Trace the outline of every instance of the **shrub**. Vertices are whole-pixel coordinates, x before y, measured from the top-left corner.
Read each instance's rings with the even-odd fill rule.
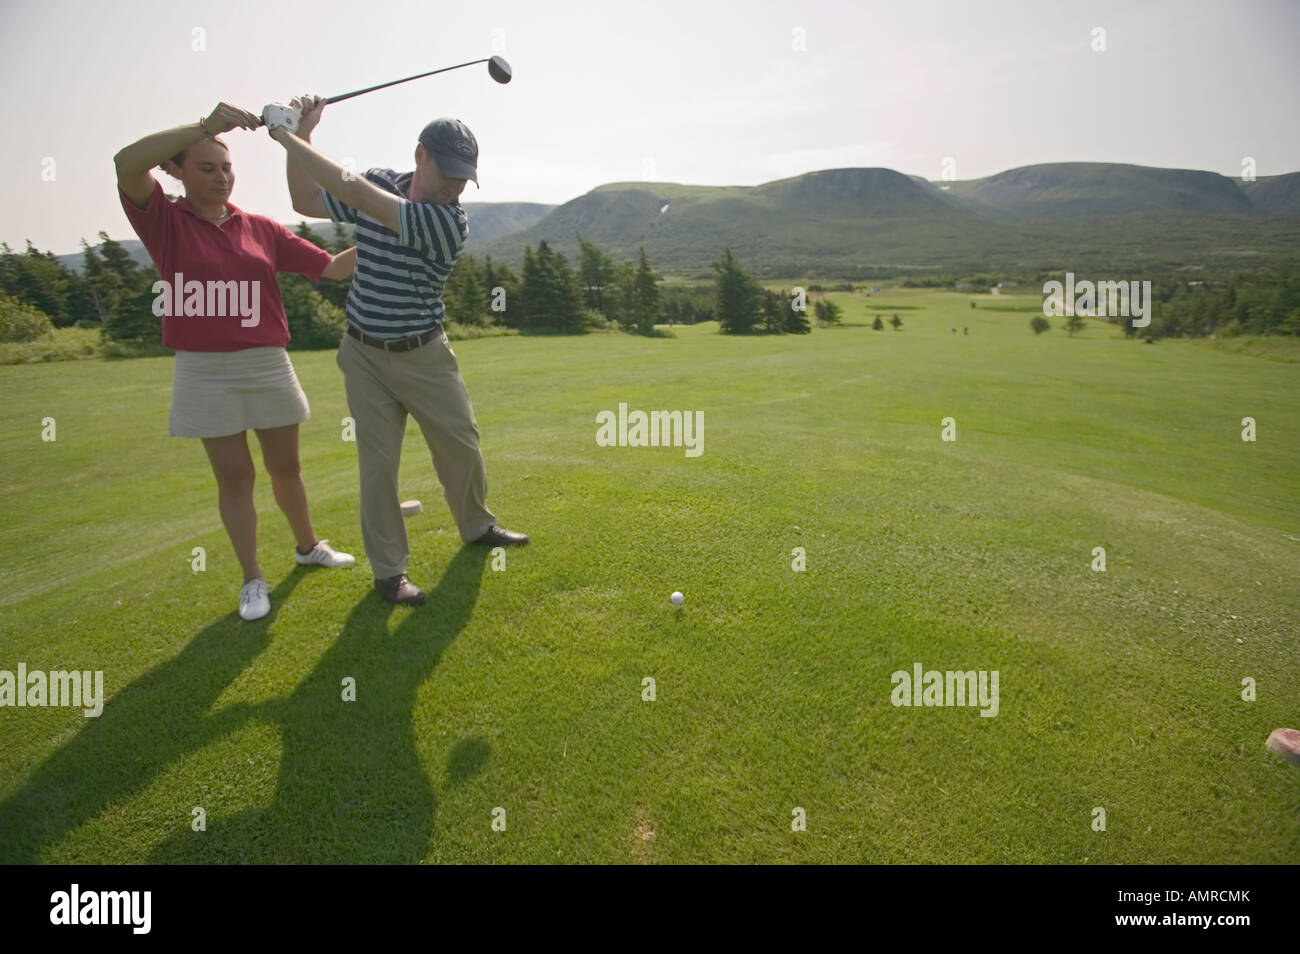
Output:
[[[53,331],[54,327],[52,321],[44,312],[14,297],[4,295],[0,297],[0,342],[29,342]]]
[[[102,334],[99,330],[66,327],[55,329],[47,334],[28,342],[18,342],[0,343],[0,365],[82,359],[96,357],[101,353]]]
[[[281,275],[279,279],[281,287],[282,299],[290,334],[289,350],[316,350],[337,348],[346,329],[346,316],[344,310],[330,302],[305,279],[296,275]]]
[[[617,323],[608,319],[600,311],[593,309],[583,309],[584,327],[589,329],[604,330],[619,327]]]

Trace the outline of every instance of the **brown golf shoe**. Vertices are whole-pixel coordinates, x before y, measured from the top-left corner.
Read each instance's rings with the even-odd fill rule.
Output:
[[[427,595],[408,580],[404,573],[393,577],[375,580],[374,587],[388,602],[412,606],[424,604]]]

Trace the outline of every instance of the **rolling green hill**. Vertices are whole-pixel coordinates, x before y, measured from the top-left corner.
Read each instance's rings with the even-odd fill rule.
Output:
[[[1300,173],[1289,173],[1284,175],[1261,177],[1251,182],[1241,182],[1240,187],[1244,193],[1257,208],[1270,214],[1282,216],[1300,216]]]
[[[665,183],[631,182],[607,184],[562,205],[533,227],[488,243],[485,250],[497,259],[520,260],[526,244],[535,246],[543,239],[574,260],[578,252],[577,233],[617,258],[634,257],[642,246],[656,267],[672,272],[708,273],[708,265],[728,246],[753,272],[768,278],[810,273],[822,277],[867,277],[878,271],[935,268],[963,271],[996,269],[1115,268],[1261,264],[1294,258],[1300,251],[1300,218],[1269,214],[1264,208],[1286,209],[1286,182],[1261,192],[1268,203],[1250,200],[1235,181],[1214,173],[1095,163],[1065,163],[1020,168],[979,180],[939,184],[879,168],[825,170],[751,187],[710,187]]]
[[[1101,215],[1168,214],[1172,213],[1227,214],[1250,214],[1258,211],[1234,181],[1216,173],[1193,170],[1163,169],[1124,164],[1079,162],[1042,164],[1011,169],[985,178],[953,182],[948,193],[964,208],[992,218],[1009,221],[1042,218],[1091,218]]]

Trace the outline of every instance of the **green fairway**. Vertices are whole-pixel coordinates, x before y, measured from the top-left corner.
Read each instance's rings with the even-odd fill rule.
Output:
[[[373,592],[360,534],[355,446],[340,439],[347,405],[333,351],[292,354],[313,415],[302,428],[302,464],[317,533],[359,560],[350,570],[299,569],[257,450],[260,560],[271,587],[272,615],[250,624],[235,616],[241,574],[216,509],[216,486],[200,442],[167,437],[171,358],[1,366],[0,670],[103,670],[107,703],[97,719],[72,708],[0,708],[0,862],[589,862],[1300,863],[1300,773],[1263,748],[1273,728],[1300,724],[1300,366],[1173,340],[1145,346],[1094,320],[1080,336],[1029,331],[1039,300],[892,290],[835,295],[847,323],[804,336],[723,337],[715,324],[673,328],[674,336],[495,337],[453,342],[481,430],[491,506],[502,525],[533,537],[495,570],[490,551],[461,545],[417,427],[408,424],[400,491],[425,505],[409,522],[412,580],[430,593],[423,608],[391,607]],[[703,411],[703,454],[674,447],[597,447],[597,412],[628,409]],[[924,669],[999,672],[999,708],[893,706],[891,673]],[[901,331],[871,329],[897,307]],[[206,548],[206,571],[191,571],[192,548]],[[45,417],[56,419],[57,441],[41,441]],[[1241,440],[1244,417],[1256,420],[1257,441]],[[940,440],[951,416],[958,440]]]

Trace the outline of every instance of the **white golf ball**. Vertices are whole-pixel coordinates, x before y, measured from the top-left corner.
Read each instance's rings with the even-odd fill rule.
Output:
[[[670,598],[673,605],[679,607],[684,603],[684,596],[679,590],[672,593]]]

